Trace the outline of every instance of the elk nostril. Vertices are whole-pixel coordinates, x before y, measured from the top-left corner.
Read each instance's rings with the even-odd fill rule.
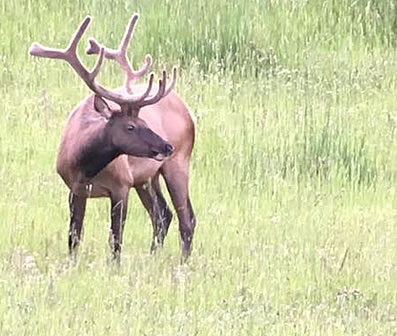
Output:
[[[167,155],[171,155],[174,151],[174,147],[170,144],[166,144],[165,147],[165,152]]]

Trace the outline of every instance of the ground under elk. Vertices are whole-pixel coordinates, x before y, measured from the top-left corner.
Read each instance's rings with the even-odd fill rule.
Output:
[[[99,54],[97,61],[91,72],[83,65],[77,54],[77,46],[90,22],[90,16],[84,19],[66,49],[58,49],[43,47],[38,42],[33,43],[29,51],[30,55],[63,60],[69,63],[94,94],[84,99],[69,116],[61,141],[57,158],[56,169],[69,189],[70,222],[68,243],[70,253],[74,254],[79,244],[82,230],[87,198],[96,197],[109,197],[111,201],[110,243],[114,257],[119,260],[128,202],[129,191],[133,186],[149,214],[153,225],[153,236],[151,251],[162,245],[172,219],[172,213],[167,204],[160,189],[159,176],[163,176],[179,221],[182,256],[184,260],[190,255],[195,223],[195,218],[188,191],[189,162],[194,144],[195,128],[193,118],[184,102],[173,90],[176,80],[176,68],[173,69],[172,83],[167,87],[166,70],[162,74],[157,89],[153,92],[154,73],[151,73],[147,85],[135,85],[136,80],[144,75],[151,66],[152,60],[150,55],[146,55],[146,62],[138,71],[134,71],[126,54],[127,49],[139,15],[133,14],[118,49],[109,49],[90,38],[87,54]],[[125,85],[121,89],[109,90],[95,80],[105,58],[118,62],[125,74]]]

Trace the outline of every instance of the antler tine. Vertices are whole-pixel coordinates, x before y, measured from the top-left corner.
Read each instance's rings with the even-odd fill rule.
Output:
[[[90,73],[90,80],[93,81],[96,77],[99,72],[101,67],[103,63],[104,57],[104,48],[101,48],[99,55],[99,56],[95,65],[93,69]]]
[[[59,49],[53,49],[47,48],[41,45],[37,42],[34,42],[29,49],[29,54],[32,56],[42,57],[55,59],[59,59],[64,52],[63,50]]]
[[[164,96],[163,94],[164,98],[166,96],[175,88],[177,75],[177,68],[175,67],[174,66],[173,71],[172,81],[171,83],[165,91]]]
[[[166,72],[164,69],[163,74],[161,81],[160,79],[159,82],[159,87],[158,91],[155,96],[152,97],[144,101],[140,104],[141,107],[157,103],[158,101],[168,95],[174,88],[176,84],[177,70],[176,66],[173,69],[173,73],[172,80],[171,84],[166,88]]]
[[[105,50],[105,58],[113,60],[117,62],[121,67],[125,74],[125,86],[128,92],[130,92],[131,85],[139,78],[146,74],[152,64],[152,59],[150,55],[146,55],[145,59],[145,63],[136,71],[134,71],[130,63],[126,53],[129,43],[134,32],[136,23],[138,19],[138,14],[133,14],[131,18],[121,41],[118,50],[109,48],[103,46]],[[86,51],[87,54],[98,54],[102,46],[98,42],[93,38],[89,38],[89,45]]]
[[[145,63],[136,71],[132,70],[133,76],[126,76],[125,83],[125,87],[128,89],[126,90],[130,90],[131,86],[134,84],[137,79],[143,77],[151,67],[152,63],[152,58],[150,54],[147,54],[145,58]]]
[[[166,72],[167,71],[163,70],[162,75],[162,79],[159,80],[159,87],[157,92],[156,95],[153,96],[139,103],[139,106],[142,107],[149,105],[155,104],[156,103],[165,96],[166,86]]]
[[[152,87],[154,79],[154,73],[151,73],[149,79],[149,81],[148,86],[146,90],[143,94],[144,95],[140,96],[139,101],[144,99],[150,94]]]
[[[130,41],[134,33],[136,24],[140,16],[136,13],[134,13],[131,18],[124,35],[121,41],[119,48],[121,54],[130,68],[132,76],[126,77],[126,87],[129,88],[133,84],[135,80],[145,75],[150,68],[152,64],[152,58],[150,54],[147,54],[145,58],[145,63],[135,72],[129,62],[126,52]]]
[[[86,50],[86,54],[91,55],[95,54],[99,54],[101,48],[104,48],[105,52],[105,58],[114,60],[118,61],[117,59],[119,55],[118,50],[110,49],[112,48],[107,48],[103,46],[93,38],[91,36],[88,41],[89,45]]]
[[[120,43],[119,49],[121,54],[126,54],[126,51],[131,38],[135,29],[135,26],[139,16],[137,13],[134,13],[131,18],[128,25],[123,37]]]
[[[77,46],[82,36],[86,30],[89,24],[90,24],[91,18],[90,16],[86,16],[78,28],[76,32],[72,38],[66,50],[67,53],[72,53],[76,54]]]

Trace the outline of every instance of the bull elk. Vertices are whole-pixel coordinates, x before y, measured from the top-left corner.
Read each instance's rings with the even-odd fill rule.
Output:
[[[79,244],[82,230],[87,198],[102,197],[109,197],[111,201],[110,243],[114,257],[119,261],[128,202],[129,190],[133,187],[150,216],[153,226],[152,251],[163,244],[172,218],[172,213],[167,204],[160,188],[159,175],[163,177],[178,217],[181,240],[182,257],[186,259],[190,254],[195,224],[195,218],[188,191],[189,162],[194,143],[195,129],[193,118],[184,102],[173,90],[176,80],[176,68],[174,68],[171,83],[167,87],[167,73],[163,71],[157,88],[153,90],[154,73],[150,74],[147,85],[136,85],[136,80],[145,75],[152,63],[151,55],[146,55],[146,62],[139,70],[134,71],[126,54],[127,48],[139,16],[135,13],[131,18],[118,49],[114,50],[101,45],[95,39],[90,39],[87,54],[99,54],[96,63],[91,72],[84,66],[77,54],[77,46],[91,20],[88,16],[83,20],[66,49],[56,49],[41,46],[38,42],[33,43],[29,51],[30,55],[63,60],[69,63],[94,94],[87,97],[73,110],[69,117],[61,140],[56,163],[56,170],[70,190],[69,197],[70,219],[68,246],[70,254],[74,254]],[[125,73],[125,86],[114,90],[109,90],[95,80],[105,58],[116,61]]]

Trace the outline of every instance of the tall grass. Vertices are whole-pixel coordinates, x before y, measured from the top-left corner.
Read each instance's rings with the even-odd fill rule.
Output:
[[[215,335],[392,335],[396,333],[397,299],[395,280],[397,273],[396,189],[397,65],[396,59],[397,5],[394,1],[340,0],[156,1],[80,1],[19,0],[0,3],[0,34],[0,95],[4,104],[0,124],[0,173],[3,194],[0,200],[0,335],[176,335],[180,334]],[[129,52],[138,67],[148,52],[154,56],[154,72],[177,63],[180,69],[177,89],[197,118],[197,140],[191,167],[191,194],[198,221],[192,257],[187,265],[179,265],[179,237],[176,223],[172,224],[164,249],[156,256],[148,255],[152,227],[143,208],[132,194],[120,269],[107,262],[108,200],[89,200],[85,223],[85,235],[77,263],[71,263],[66,254],[67,210],[67,190],[53,169],[57,146],[67,114],[89,91],[63,62],[31,58],[27,52],[32,41],[64,48],[81,19],[88,14],[94,18],[79,50],[82,56],[88,35],[112,47],[117,45],[131,14],[135,12],[142,14]],[[99,80],[112,88],[121,84],[123,78],[116,66],[107,61]],[[93,57],[83,56],[84,63],[94,65]]]

